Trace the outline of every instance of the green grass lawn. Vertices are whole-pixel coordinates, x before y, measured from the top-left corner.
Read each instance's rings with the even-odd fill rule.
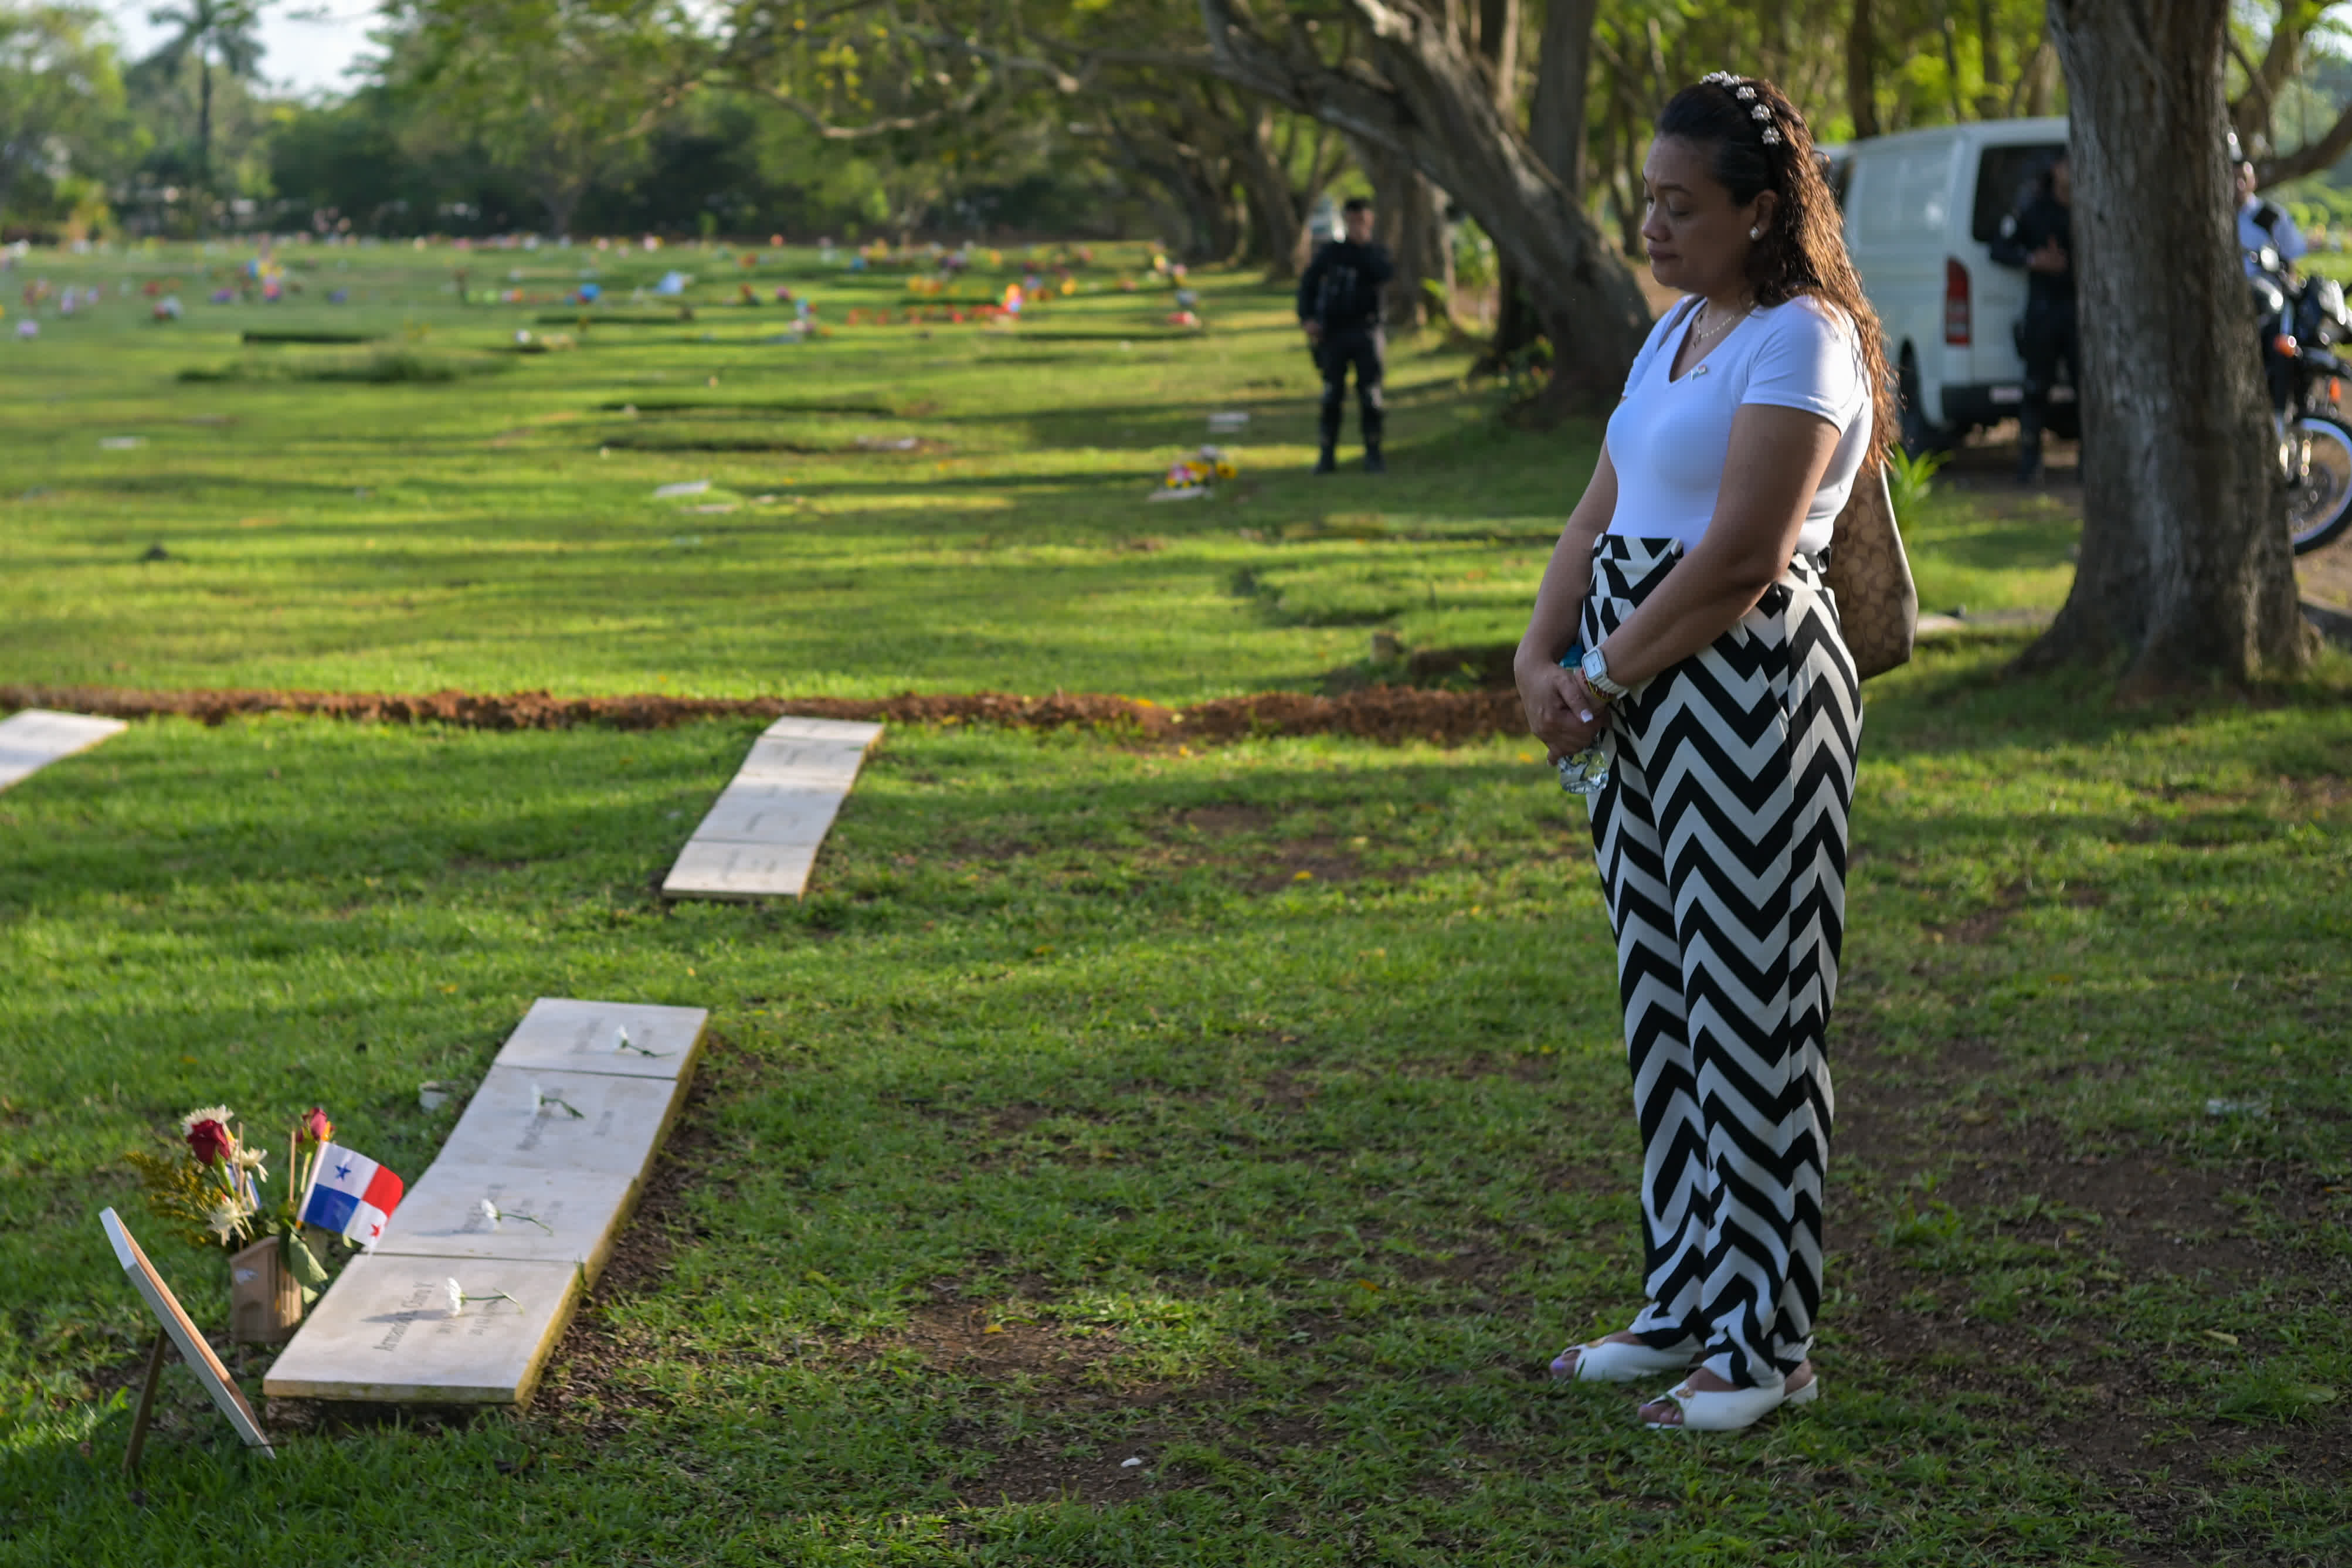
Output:
[[[2352,674],[2338,656],[2294,689],[2119,712],[2090,678],[2005,681],[2013,639],[1942,643],[1870,688],[1841,1014],[1823,1403],[1735,1438],[1663,1436],[1631,1422],[1637,1391],[1545,1386],[1543,1362],[1635,1307],[1634,1173],[1609,944],[1580,816],[1523,740],[1445,748],[1285,739],[1182,751],[1085,733],[896,728],[845,805],[802,905],[663,905],[651,890],[757,725],[513,734],[295,719],[145,722],[0,798],[0,1563],[665,1563],[2333,1564],[2351,1560],[2352,1085],[2344,1060]],[[1203,341],[1150,342],[1158,314],[1112,288],[1020,329],[1135,333],[1087,344],[843,324],[853,284],[826,274],[827,342],[772,347],[711,308],[691,328],[592,328],[587,346],[457,383],[177,382],[243,353],[205,318],[7,342],[0,678],[125,684],[804,693],[1066,686],[1171,698],[1317,683],[1384,628],[1418,646],[1507,639],[1592,439],[1506,430],[1453,356],[1402,348],[1395,475],[1307,479],[1305,373],[1271,291],[1213,278]],[[176,1367],[142,1475],[118,1470],[144,1323],[92,1216],[136,1202],[121,1155],[204,1101],[272,1120],[323,1100],[352,1144],[410,1173],[429,1163],[457,1110],[419,1109],[420,1080],[472,1081],[537,994],[709,1006],[712,1052],[647,1203],[527,1415],[328,1429],[292,1408],[278,1463],[248,1459]],[[1912,521],[1925,604],[2035,607],[2063,595],[2071,530],[2055,515],[2000,520],[1943,497]],[[1235,496],[1165,507],[1139,498],[1211,408],[1256,400]],[[486,352],[529,313],[397,302],[398,261],[428,302],[440,273],[390,257],[352,316]],[[618,445],[670,421],[850,451],[751,455]],[[152,1250],[202,1321],[226,1319],[219,1258],[161,1242]],[[743,507],[680,516],[652,487],[706,476]],[[857,432],[906,430],[949,445],[911,457],[855,450]],[[652,409],[667,397],[800,403],[761,414]],[[309,303],[229,320],[340,320]],[[900,416],[811,413],[869,398]]]
[[[1315,379],[1281,292],[1226,276],[1199,279],[1208,331],[1172,334],[1167,289],[1126,294],[1108,264],[1019,329],[848,325],[850,310],[904,309],[905,278],[818,268],[804,252],[748,270],[705,252],[602,266],[612,295],[675,266],[711,276],[695,321],[590,327],[569,353],[510,353],[544,307],[460,307],[441,289],[454,255],[364,251],[347,274],[329,260],[284,304],[211,306],[191,284],[180,322],[149,323],[143,297],[111,297],[29,342],[0,342],[0,660],[14,680],[157,686],[884,696],[903,689],[1109,690],[1166,700],[1307,686],[1365,658],[1372,627],[1422,647],[1513,640],[1551,542],[1592,467],[1592,431],[1517,432],[1496,420],[1497,394],[1460,389],[1469,355],[1411,339],[1391,353],[1392,473],[1312,478]],[[1992,524],[1938,505],[1914,523],[1924,605],[2054,606],[2063,596],[2072,521],[2053,512]],[[289,378],[363,363],[381,347],[238,347],[243,330],[382,332],[396,352],[491,374],[383,384]],[[1210,410],[1249,411],[1235,482],[1208,501],[1149,503],[1159,473],[1205,440]],[[835,335],[808,343],[773,343],[786,310],[727,305],[740,275],[808,294]],[[167,277],[202,280],[191,258],[69,259],[47,274],[110,291]],[[571,287],[580,266],[542,250],[512,269],[542,295]],[[656,500],[656,488],[701,480],[709,491]],[[319,302],[338,279],[355,294],[341,307]],[[176,379],[251,366],[247,381]],[[472,287],[506,268],[473,256]]]

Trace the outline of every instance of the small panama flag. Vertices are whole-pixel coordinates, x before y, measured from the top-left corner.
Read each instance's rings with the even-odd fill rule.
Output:
[[[394,1173],[348,1149],[329,1142],[321,1145],[313,1169],[315,1173],[299,1211],[299,1222],[329,1231],[371,1250],[404,1193],[403,1182]]]

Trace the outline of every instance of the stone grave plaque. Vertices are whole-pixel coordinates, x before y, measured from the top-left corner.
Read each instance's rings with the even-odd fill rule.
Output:
[[[122,721],[29,708],[0,721],[0,789],[5,789],[51,763],[91,747],[129,727]]]
[[[697,1059],[709,1014],[705,1009],[540,997],[498,1054],[496,1065],[527,1069],[568,1070],[668,1079],[687,1075]],[[630,1047],[620,1047],[616,1035],[625,1028]]]
[[[799,897],[814,869],[815,845],[769,846],[695,840],[688,842],[663,886],[664,896],[731,900],[750,900],[780,896]]]
[[[781,846],[805,846],[813,850],[821,843],[845,795],[839,790],[770,785],[745,785],[738,782],[723,792],[693,834],[694,841]]]
[[[862,762],[866,746],[762,737],[756,742],[736,776],[737,784],[776,784],[842,788],[853,782]]]
[[[740,769],[695,830],[663,885],[665,896],[740,899],[801,895],[813,870],[815,854],[856,779],[866,752],[882,732],[879,724],[785,717],[764,731]]]
[[[648,1166],[685,1095],[686,1080],[494,1066],[481,1081],[436,1161],[485,1169],[592,1172],[638,1178]],[[533,1110],[534,1086],[582,1113],[576,1117],[551,1102]]]
[[[554,1262],[583,1267],[591,1286],[599,1276],[638,1193],[638,1177],[612,1173],[519,1170],[459,1164],[446,1156],[437,1160],[405,1194],[373,1250],[376,1256]],[[506,1215],[494,1224],[480,1207],[486,1199]]]
[[[504,1259],[424,1258],[375,1254],[353,1258],[313,1309],[309,1321],[264,1377],[264,1393],[274,1397],[408,1403],[526,1405],[582,1289],[582,1270],[571,1263]],[[469,1300],[453,1312],[447,1287],[453,1277],[469,1297],[487,1298],[503,1291],[514,1300]]]
[[[854,748],[861,754],[883,733],[884,726],[876,722],[787,716],[777,719],[762,733],[761,740],[816,742]]]

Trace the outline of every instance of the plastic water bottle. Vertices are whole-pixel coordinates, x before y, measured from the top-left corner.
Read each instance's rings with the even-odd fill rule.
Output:
[[[1564,791],[1590,796],[1598,794],[1607,785],[1611,773],[1611,763],[1602,738],[1597,735],[1591,744],[1578,752],[1559,758],[1556,764],[1561,786]],[[1560,658],[1559,667],[1570,669],[1580,668],[1585,648],[1579,643],[1572,646]]]

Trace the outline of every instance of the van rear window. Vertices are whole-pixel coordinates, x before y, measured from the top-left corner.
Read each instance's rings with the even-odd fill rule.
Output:
[[[2045,170],[2066,150],[2061,142],[1987,147],[1981,154],[1975,193],[1970,236],[1982,244],[1997,238],[2002,219],[2022,207]]]

